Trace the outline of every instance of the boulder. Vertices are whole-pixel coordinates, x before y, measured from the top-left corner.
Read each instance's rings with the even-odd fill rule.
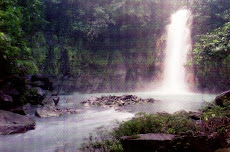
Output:
[[[22,108],[24,107],[18,107],[16,108],[10,109],[11,112],[16,113],[22,115],[27,115],[26,111]]]
[[[194,120],[201,120],[202,114],[201,112],[190,112],[189,115],[190,118]]]
[[[171,134],[153,133],[149,133],[147,134],[141,134],[137,136],[125,136],[121,138],[121,143],[123,148],[125,152],[143,151],[144,152],[157,151],[160,147],[168,145],[173,140],[178,136]]]
[[[11,108],[14,104],[13,98],[12,97],[8,95],[3,93],[0,91],[0,109],[7,109]]]
[[[62,114],[63,113],[55,109],[47,108],[37,108],[35,114],[37,116],[41,118],[54,117],[61,116]]]
[[[220,106],[228,106],[230,103],[230,90],[229,90],[227,91],[226,91],[222,93],[215,98],[215,103]]]
[[[38,74],[39,75],[35,75],[31,76],[31,80],[33,83],[37,81],[38,82],[40,83],[38,84],[42,84],[41,88],[44,88],[42,89],[53,91],[54,87],[53,89],[53,83],[49,80],[50,79],[42,75]]]
[[[44,90],[43,89],[39,87],[34,87],[36,88],[30,88],[30,90],[34,91],[32,92],[29,94],[28,94],[27,98],[29,101],[28,103],[34,104],[38,104],[43,105],[43,102],[46,96],[47,92],[48,92],[50,91]]]
[[[180,136],[172,141],[168,146],[163,147],[157,151],[162,152],[185,152],[183,151],[190,152],[213,152],[218,149],[223,147],[226,143],[226,141],[225,137],[221,134],[216,133],[209,135],[203,132],[199,132],[199,134],[193,135],[188,135]]]
[[[44,98],[48,95],[51,96],[51,91],[53,87],[52,83],[48,78],[41,75],[29,75],[24,77],[16,75],[8,78],[4,80],[4,81],[0,87],[0,109],[7,110],[11,110],[16,113],[25,114],[22,109],[18,108],[19,107],[23,106],[23,104],[30,103],[34,105],[37,104],[44,105],[43,102]],[[53,105],[58,103],[58,99],[56,98],[55,97],[54,101],[52,97],[51,101]]]
[[[30,103],[29,103],[25,104],[25,105],[13,108],[12,108],[8,111],[14,112],[12,113],[16,113],[22,115],[29,115],[32,107]]]
[[[23,133],[29,130],[35,129],[35,121],[32,119],[26,116],[24,116],[10,112],[6,111],[0,110],[0,135],[5,135],[15,133]]]

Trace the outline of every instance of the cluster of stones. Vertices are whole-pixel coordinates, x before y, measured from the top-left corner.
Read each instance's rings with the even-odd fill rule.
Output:
[[[109,95],[111,96],[104,96],[97,98],[99,97],[93,97],[86,101],[84,101],[81,103],[85,106],[93,106],[110,107],[123,106],[136,104],[143,103],[153,103],[155,100],[153,98],[143,99],[138,97],[134,95],[129,95],[117,96],[113,96]]]

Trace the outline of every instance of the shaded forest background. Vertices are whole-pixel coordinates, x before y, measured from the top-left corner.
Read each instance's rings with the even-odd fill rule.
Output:
[[[189,60],[186,66],[189,72],[196,76],[190,82],[201,90],[218,91],[222,91],[228,89],[230,82],[230,9],[229,0],[191,0],[187,1],[173,0],[59,0],[0,0],[0,7],[0,83],[7,79],[16,75],[24,77],[29,74],[36,74],[40,73],[49,77],[64,91],[101,92],[132,91],[154,87],[161,78],[161,74],[163,69],[164,51],[166,39],[166,26],[170,21],[170,16],[180,8],[189,8],[193,14],[193,27],[192,32],[193,46],[193,50],[189,55]]]

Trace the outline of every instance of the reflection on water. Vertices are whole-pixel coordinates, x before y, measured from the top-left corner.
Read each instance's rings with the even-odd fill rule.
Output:
[[[90,132],[91,133],[98,127],[104,125],[109,127],[106,128],[112,128],[116,124],[116,120],[121,121],[129,119],[133,117],[135,113],[140,112],[145,112],[149,113],[158,112],[173,112],[184,109],[185,110],[198,110],[203,104],[203,100],[207,101],[211,101],[214,99],[215,95],[188,94],[167,95],[157,92],[146,92],[142,93],[128,93],[129,94],[133,94],[143,98],[153,98],[161,101],[158,101],[152,104],[146,104],[132,105],[122,108],[121,111],[116,111],[112,108],[107,109],[103,108],[89,108],[83,107],[80,103],[81,101],[89,99],[92,96],[100,97],[102,95],[123,95],[127,93],[99,94],[82,94],[76,93],[72,95],[66,96],[61,96],[59,108],[65,107],[82,109],[80,110],[83,111],[78,114],[68,115],[59,117],[40,119],[42,118],[36,118],[36,129],[22,134],[17,134],[4,136],[0,136],[0,152],[53,152],[58,149],[64,150],[66,152],[70,152],[77,151],[84,138],[88,136]]]

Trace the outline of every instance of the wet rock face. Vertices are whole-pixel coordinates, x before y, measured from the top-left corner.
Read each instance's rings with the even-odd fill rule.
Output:
[[[4,135],[16,133],[23,133],[29,130],[35,129],[35,121],[32,119],[26,116],[24,116],[10,112],[2,110],[0,110],[0,135]]]
[[[123,106],[132,104],[147,103],[153,103],[155,100],[151,98],[145,99],[140,98],[134,95],[125,95],[121,96],[103,96],[99,98],[95,97],[93,97],[86,101],[83,101],[82,104],[84,104],[86,106],[97,106],[108,107],[119,106]]]
[[[220,106],[228,106],[230,103],[230,90],[229,90],[227,91],[226,91],[217,96],[215,99],[216,104]]]

